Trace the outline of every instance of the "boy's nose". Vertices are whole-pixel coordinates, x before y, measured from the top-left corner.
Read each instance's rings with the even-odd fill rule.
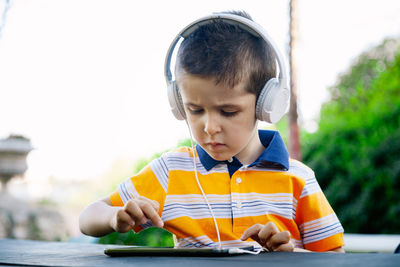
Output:
[[[219,122],[217,118],[215,118],[215,116],[210,115],[208,116],[207,116],[204,127],[204,132],[205,132],[209,135],[213,135],[221,131],[221,127]]]

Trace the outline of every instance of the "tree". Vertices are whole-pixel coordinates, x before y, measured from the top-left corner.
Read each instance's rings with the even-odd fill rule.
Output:
[[[336,85],[330,89],[332,99],[322,107],[318,131],[314,134],[306,135],[303,144],[304,161],[310,165],[314,170],[321,186],[347,232],[376,233],[400,233],[400,221],[398,217],[400,210],[400,147],[400,53],[398,40],[385,40],[381,45],[360,55],[346,73],[340,76]]]

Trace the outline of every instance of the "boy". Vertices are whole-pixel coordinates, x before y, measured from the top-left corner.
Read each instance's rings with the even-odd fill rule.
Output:
[[[273,122],[279,119],[283,113],[276,117],[273,112],[259,116],[259,102],[274,89],[276,95],[284,98],[285,93],[281,87],[272,87],[267,83],[282,83],[284,71],[279,55],[266,37],[259,34],[249,15],[243,12],[219,13],[226,19],[215,18],[197,22],[180,34],[185,37],[179,48],[175,71],[176,81],[170,81],[169,67],[172,51],[167,54],[166,75],[169,86],[169,95],[176,118],[185,118],[197,144],[195,148],[180,148],[168,153],[153,161],[138,174],[122,183],[113,194],[88,206],[80,216],[81,231],[87,235],[101,236],[114,231],[126,232],[132,229],[137,231],[151,225],[163,227],[176,235],[178,239],[177,247],[241,247],[251,245],[265,248],[270,251],[326,251],[343,252],[343,229],[321,190],[311,170],[300,162],[290,159],[278,131],[257,131],[257,118]],[[280,79],[276,81],[275,55],[280,69]],[[177,38],[173,43],[172,50],[177,42]],[[282,110],[281,104],[276,108]]]

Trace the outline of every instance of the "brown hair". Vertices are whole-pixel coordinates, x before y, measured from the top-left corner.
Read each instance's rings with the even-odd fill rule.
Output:
[[[215,19],[212,23],[206,24],[199,27],[190,35],[183,40],[179,48],[177,60],[177,70],[204,78],[214,78],[217,84],[222,83],[232,87],[243,81],[246,81],[245,90],[258,96],[265,83],[271,78],[276,77],[276,69],[275,56],[270,47],[261,37],[257,37],[237,26],[225,22],[220,19]],[[220,13],[240,15],[251,20],[253,19],[245,12],[230,11]]]

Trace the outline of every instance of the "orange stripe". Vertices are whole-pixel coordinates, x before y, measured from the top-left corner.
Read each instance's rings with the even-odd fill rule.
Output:
[[[310,243],[304,245],[305,249],[307,249],[313,251],[322,252],[331,250],[340,247],[344,246],[343,236],[342,232],[318,241]]]
[[[111,202],[113,206],[124,206],[124,204],[118,192],[119,191],[116,191],[111,194],[110,195],[109,197]]]
[[[334,213],[333,209],[331,207],[325,197],[321,190],[320,192],[315,193],[302,198],[298,202],[297,207],[307,207],[307,209],[297,209],[296,216],[296,221],[298,225],[318,219]]]

